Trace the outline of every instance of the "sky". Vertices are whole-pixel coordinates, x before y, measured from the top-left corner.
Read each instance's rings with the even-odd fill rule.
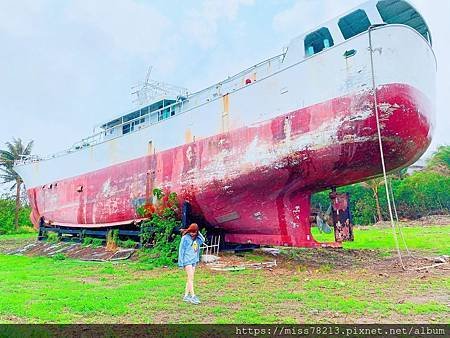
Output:
[[[34,154],[47,154],[66,149],[82,138],[90,135],[94,126],[133,108],[130,88],[144,79],[148,68],[152,66],[152,78],[188,88],[192,92],[213,84],[262,60],[280,53],[292,38],[358,5],[363,0],[193,0],[187,1],[177,0],[0,0],[0,146],[14,137],[35,141]],[[437,89],[437,123],[433,142],[427,155],[440,144],[450,144],[450,116],[446,99],[450,92],[450,48],[448,43],[450,0],[411,0],[425,18],[432,33],[434,49],[438,62]]]

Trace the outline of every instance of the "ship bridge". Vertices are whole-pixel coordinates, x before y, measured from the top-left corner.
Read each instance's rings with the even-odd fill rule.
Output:
[[[104,140],[114,138],[118,136],[127,134],[131,132],[136,131],[144,127],[175,115],[180,110],[183,99],[179,98],[172,99],[170,98],[164,98],[153,103],[102,124],[99,128],[103,129]]]
[[[310,57],[367,31],[370,26],[384,24],[396,24],[405,25],[411,27],[426,39],[431,46],[432,40],[430,31],[425,21],[418,11],[409,3],[404,0],[373,0],[362,4],[343,15],[328,21],[312,30],[293,39],[289,45],[287,52],[286,59],[287,63],[294,63],[299,61],[299,57],[305,59]]]
[[[101,124],[99,134],[104,141],[139,130],[144,127],[175,115],[180,111],[184,101],[187,99],[188,93],[187,89],[149,78],[153,67],[149,67],[146,77],[144,82],[133,87],[132,95],[136,96],[134,101],[139,108],[119,117],[113,119]]]

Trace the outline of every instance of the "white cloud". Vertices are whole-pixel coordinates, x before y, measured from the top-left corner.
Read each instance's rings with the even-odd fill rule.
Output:
[[[450,13],[450,1],[446,0],[434,0],[432,3],[427,0],[413,0],[413,3],[423,16],[430,29],[433,41],[433,49],[436,55],[438,68],[436,86],[437,90],[436,101],[436,114],[437,112],[436,125],[432,145],[427,153],[433,151],[439,145],[445,144],[450,145],[450,134],[448,131],[450,124],[450,116],[448,106],[448,96],[450,92],[450,67],[448,63],[450,59],[450,46],[447,39],[450,35],[450,25],[448,21],[448,13]]]
[[[45,11],[45,5],[47,1],[23,0],[25,1],[4,1],[0,2],[0,33],[12,35],[18,38],[21,38],[29,36],[35,33],[37,28],[41,27],[45,22],[43,18]]]
[[[101,34],[103,38],[111,42],[113,47],[134,54],[142,54],[150,52],[155,52],[160,46],[165,34],[169,31],[170,22],[167,17],[158,12],[155,8],[144,3],[130,0],[97,0],[93,1],[87,0],[78,0],[72,2],[66,9],[67,18],[77,24],[89,25],[89,31]]]
[[[343,1],[327,0],[321,1],[320,6],[316,0],[299,0],[290,8],[285,9],[274,16],[272,24],[275,30],[282,32],[288,32],[295,35],[301,34],[312,29],[321,23],[333,18],[345,12],[361,3],[361,0],[349,0]]]
[[[207,49],[215,46],[217,42],[218,28],[221,21],[231,21],[235,20],[241,6],[248,6],[254,4],[254,0],[229,0],[225,1],[219,0],[204,0],[199,9],[192,9],[187,13],[187,17],[182,26],[183,30],[184,36],[202,48]]]

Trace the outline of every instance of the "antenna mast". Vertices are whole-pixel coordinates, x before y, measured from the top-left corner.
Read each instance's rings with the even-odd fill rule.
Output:
[[[186,97],[188,94],[188,90],[185,88],[154,80],[151,79],[151,74],[153,67],[149,66],[144,82],[139,84],[132,87],[132,95],[134,96],[133,103],[139,106],[144,105],[166,97],[178,98],[179,96]]]

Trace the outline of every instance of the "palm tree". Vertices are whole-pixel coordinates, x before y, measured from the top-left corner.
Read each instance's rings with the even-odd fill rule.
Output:
[[[379,199],[378,192],[378,188],[384,184],[384,177],[377,177],[379,178],[374,178],[365,182],[361,182],[361,186],[363,186],[363,187],[371,190],[373,194],[373,196],[376,202],[377,215],[378,221],[383,221]]]
[[[402,180],[407,177],[407,172],[408,168],[406,167],[401,169],[390,173],[389,176],[394,180]]]
[[[7,142],[5,143],[7,150],[0,150],[0,179],[2,179],[2,183],[13,183],[10,190],[16,189],[16,193],[15,198],[16,202],[15,219],[15,228],[18,229],[18,221],[19,211],[21,207],[21,187],[23,182],[21,178],[15,171],[13,168],[14,166],[14,162],[22,158],[22,156],[30,155],[33,145],[33,141],[31,141],[25,146],[20,138],[17,139],[13,138],[12,142]]]
[[[427,162],[426,169],[437,172],[444,175],[450,175],[450,146],[446,145],[447,146],[440,145],[437,149],[432,156]]]

